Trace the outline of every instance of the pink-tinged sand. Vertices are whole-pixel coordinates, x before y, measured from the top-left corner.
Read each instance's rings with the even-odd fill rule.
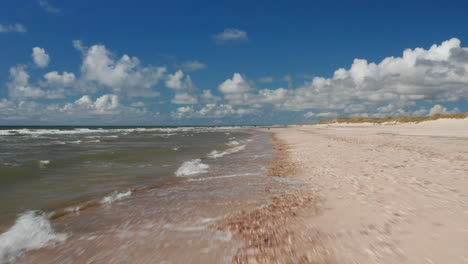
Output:
[[[334,259],[323,262],[348,263],[468,263],[468,119],[443,119],[415,124],[338,124],[299,126],[272,129],[274,135],[285,143],[290,159],[300,170],[293,176],[308,182],[312,191],[322,199],[320,214],[302,214],[301,225],[290,226],[294,232],[302,237],[319,232],[322,244]],[[314,251],[296,244],[298,254],[310,255],[315,260]]]

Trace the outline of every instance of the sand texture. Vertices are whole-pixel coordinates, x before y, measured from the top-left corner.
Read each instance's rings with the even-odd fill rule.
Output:
[[[295,256],[299,256],[304,263],[468,263],[468,119],[454,120],[442,119],[414,124],[332,124],[271,129],[274,136],[283,143],[282,147],[295,168],[288,176],[307,182],[314,201],[321,201],[313,206],[313,213],[305,206],[295,214],[283,228],[293,235],[291,246]],[[305,243],[307,236],[313,242]],[[277,261],[285,264],[289,261]]]

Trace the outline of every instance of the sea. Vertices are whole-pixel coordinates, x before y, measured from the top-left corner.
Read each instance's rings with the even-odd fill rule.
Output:
[[[230,263],[233,255],[243,246],[242,242],[235,239],[232,234],[212,228],[215,223],[230,215],[260,207],[270,203],[272,196],[297,188],[302,183],[265,174],[274,156],[269,133],[259,131],[251,126],[176,127],[0,127],[0,263],[226,263]]]

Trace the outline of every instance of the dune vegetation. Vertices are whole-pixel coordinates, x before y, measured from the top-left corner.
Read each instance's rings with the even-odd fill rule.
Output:
[[[413,117],[404,116],[394,117],[377,118],[357,117],[341,117],[328,120],[319,120],[318,124],[344,123],[385,123],[390,122],[407,123],[412,122],[417,123],[425,121],[441,119],[463,119],[468,118],[468,113],[459,113],[457,114],[436,114],[431,116]]]

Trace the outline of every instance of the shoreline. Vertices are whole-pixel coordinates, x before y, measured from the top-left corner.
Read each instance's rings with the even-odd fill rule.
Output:
[[[294,217],[286,217],[285,229],[292,233],[291,251],[282,254],[269,254],[270,259],[279,259],[278,255],[290,263],[466,263],[468,259],[466,248],[468,224],[468,159],[466,153],[468,146],[468,119],[440,119],[426,122],[387,125],[358,123],[350,124],[298,125],[285,128],[275,128],[270,131],[284,144],[278,148],[282,151],[286,150],[292,163],[300,169],[292,176],[307,183],[308,193],[316,198],[319,211],[314,213],[306,206],[299,209]],[[316,238],[315,244],[297,243],[307,236]],[[244,258],[236,263],[257,263]],[[297,260],[297,256],[309,256],[302,259]]]
[[[265,133],[255,133],[244,149],[217,159],[209,159],[210,169],[204,174],[188,178],[184,181],[174,185],[151,189],[136,193],[114,203],[100,207],[94,207],[55,219],[52,223],[58,232],[72,235],[66,242],[31,251],[13,263],[42,263],[53,257],[55,263],[81,263],[92,259],[105,261],[126,261],[131,257],[132,261],[140,263],[154,263],[154,261],[182,263],[218,263],[224,259],[226,263],[231,263],[231,256],[235,255],[241,241],[233,238],[231,232],[227,232],[211,227],[218,221],[235,212],[246,211],[251,212],[258,208],[268,207],[275,196],[297,187],[300,183],[266,175],[268,165],[272,158],[272,149]],[[152,251],[146,248],[151,245]],[[122,249],[115,253],[116,248]]]
[[[271,197],[272,203],[248,212],[243,212],[227,217],[212,227],[218,230],[232,232],[237,239],[241,240],[244,244],[232,258],[232,263],[236,264],[251,263],[331,263],[331,254],[321,244],[321,234],[316,231],[308,233],[306,238],[301,233],[301,222],[308,217],[318,214],[321,210],[321,199],[308,185],[303,185],[299,188]],[[289,149],[286,142],[278,137],[274,131],[261,129],[260,132],[267,132],[271,134],[270,139],[275,153],[275,157],[268,168],[267,176],[284,178],[288,180],[299,181],[298,175],[301,170],[301,166],[293,161],[288,153]]]

